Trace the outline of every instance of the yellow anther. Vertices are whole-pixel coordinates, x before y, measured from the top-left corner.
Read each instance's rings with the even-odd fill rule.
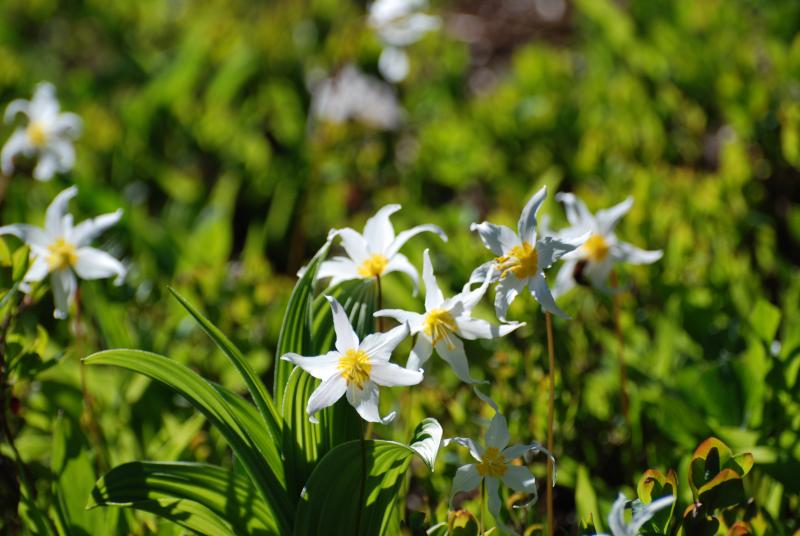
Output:
[[[348,349],[340,358],[337,368],[346,381],[348,386],[355,384],[361,390],[365,382],[369,380],[372,366],[369,361],[369,358],[365,351],[357,349]]]
[[[29,124],[27,128],[27,135],[30,141],[35,147],[39,148],[43,147],[46,143],[47,139],[47,135],[46,131],[42,125],[38,122],[34,121]]]
[[[62,238],[58,238],[57,240],[48,246],[49,256],[48,254],[47,261],[51,271],[65,269],[74,266],[78,259],[76,248],[72,243],[68,242]]]
[[[436,344],[442,340],[446,340],[449,348],[453,350],[454,346],[451,340],[450,334],[456,330],[456,323],[452,316],[447,310],[437,308],[428,312],[425,316],[423,323],[423,332],[432,339],[432,344]]]
[[[592,234],[582,246],[584,253],[589,260],[593,262],[601,262],[606,259],[609,253],[610,247],[604,238],[598,234]]]
[[[506,473],[507,469],[505,459],[499,449],[495,447],[488,447],[482,457],[482,461],[475,466],[479,474],[484,477],[501,477]]]
[[[519,279],[525,279],[536,275],[537,269],[538,255],[534,247],[529,242],[524,242],[520,245],[514,246],[508,254],[495,259],[497,269],[500,271],[500,279],[505,278],[509,272],[513,274]]]
[[[363,277],[377,277],[383,274],[388,264],[388,260],[383,254],[373,254],[371,257],[364,261],[358,269],[358,274]]]

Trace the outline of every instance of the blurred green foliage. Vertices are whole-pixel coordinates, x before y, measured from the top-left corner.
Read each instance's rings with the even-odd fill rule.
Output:
[[[556,453],[560,463],[556,508],[565,527],[592,516],[599,529],[617,490],[631,485],[647,468],[675,469],[683,483],[689,471],[686,453],[711,434],[754,455],[756,466],[745,479],[745,490],[785,534],[800,528],[800,254],[800,3],[790,1],[582,0],[571,3],[557,40],[523,38],[511,51],[494,46],[489,34],[469,43],[458,29],[471,2],[435,4],[446,29],[411,47],[411,75],[396,91],[406,116],[398,131],[376,131],[359,124],[324,125],[309,118],[312,75],[353,63],[374,74],[381,45],[364,23],[365,4],[330,0],[261,3],[214,0],[204,2],[7,0],[0,5],[0,104],[29,95],[36,81],[49,80],[58,87],[63,108],[79,113],[85,124],[74,171],[49,183],[36,183],[22,171],[8,181],[1,222],[40,222],[48,201],[70,181],[78,185],[77,214],[87,216],[125,207],[124,220],[99,243],[131,266],[122,289],[103,281],[81,284],[82,316],[63,323],[52,320],[48,294],[22,313],[8,348],[21,365],[13,387],[22,407],[12,424],[19,431],[18,446],[47,498],[54,465],[89,446],[73,436],[83,412],[77,359],[103,347],[141,348],[169,356],[240,392],[246,386],[166,291],[168,283],[202,308],[241,349],[270,386],[279,326],[298,269],[323,242],[329,227],[360,226],[384,202],[402,202],[396,228],[432,221],[447,231],[450,241],[419,236],[404,251],[419,267],[423,248],[430,247],[440,284],[459,289],[475,265],[488,259],[468,224],[484,219],[513,225],[524,201],[541,185],[580,194],[594,211],[632,194],[637,201],[617,232],[624,240],[666,253],[658,264],[623,271],[622,319],[630,381],[631,427],[621,417],[611,300],[581,287],[560,303],[575,319],[555,324],[558,363]],[[92,483],[102,467],[140,458],[230,462],[222,439],[179,399],[147,379],[113,370],[92,369],[86,374],[107,453],[86,454],[93,463],[75,462],[66,478]],[[516,301],[508,317],[529,323],[502,342],[468,344],[474,375],[492,380],[491,394],[508,416],[512,436],[528,441],[545,438],[546,376],[543,317],[531,298]],[[377,427],[379,437],[401,437],[425,416],[435,415],[449,434],[478,436],[489,418],[470,391],[433,360],[423,389],[384,404],[403,403],[403,427]],[[427,512],[430,523],[447,521],[446,498],[458,457],[445,451],[446,469],[411,482],[410,509]],[[384,305],[420,309],[400,275],[386,280]],[[13,286],[11,265],[18,243],[11,238],[0,249],[3,289]],[[173,530],[146,517],[119,521],[137,532]],[[560,206],[549,200],[544,209],[556,228],[565,222]],[[77,523],[90,533],[98,520],[88,515]],[[54,436],[72,445],[57,456]],[[494,317],[487,301],[479,314]],[[681,500],[692,499],[684,485]]]

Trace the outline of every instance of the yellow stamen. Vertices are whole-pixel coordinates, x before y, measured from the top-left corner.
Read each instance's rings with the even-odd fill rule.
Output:
[[[610,247],[604,238],[598,234],[592,234],[582,246],[584,253],[589,260],[593,262],[601,262],[606,259],[609,253]]]
[[[524,242],[520,245],[514,246],[508,254],[496,258],[497,267],[500,272],[500,279],[505,278],[509,272],[513,273],[518,279],[524,279],[534,276],[537,271],[538,254],[532,245],[528,242]]]
[[[374,254],[362,263],[362,264],[358,269],[358,274],[363,277],[377,277],[383,274],[389,261],[383,254]]]
[[[436,345],[439,341],[443,340],[447,341],[448,348],[453,349],[454,345],[451,340],[450,334],[456,330],[456,324],[451,314],[446,310],[440,308],[436,308],[428,312],[425,316],[423,323],[423,330],[425,334],[432,338],[432,345]]]
[[[371,370],[372,366],[365,351],[357,349],[348,349],[340,358],[337,368],[346,381],[348,386],[354,384],[361,390],[365,382],[369,380]]]
[[[28,137],[30,141],[35,147],[40,148],[46,144],[47,140],[47,133],[43,126],[38,122],[34,121],[29,124],[26,131]]]
[[[78,259],[75,245],[67,241],[62,238],[58,238],[57,240],[48,246],[49,255],[46,259],[51,270],[62,270],[74,266]]]
[[[495,447],[488,447],[482,457],[482,461],[475,466],[479,474],[484,477],[501,477],[506,473],[507,469],[505,459],[499,449]]]

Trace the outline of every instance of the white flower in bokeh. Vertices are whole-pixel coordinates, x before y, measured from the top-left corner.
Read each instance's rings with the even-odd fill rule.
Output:
[[[546,187],[542,187],[528,202],[520,215],[517,233],[505,226],[484,222],[479,224],[473,223],[470,228],[478,233],[485,246],[497,256],[494,260],[488,261],[474,270],[470,278],[470,284],[482,282],[488,273],[493,271],[492,280],[498,282],[496,289],[495,307],[498,318],[504,321],[509,306],[520,292],[527,286],[533,296],[541,305],[544,310],[565,318],[569,318],[556,304],[545,279],[544,271],[565,254],[576,249],[589,235],[559,239],[549,236],[538,236],[536,214],[546,196]]]
[[[423,232],[435,232],[442,240],[447,241],[447,236],[438,226],[431,224],[419,225],[396,234],[389,217],[402,208],[399,204],[390,204],[383,207],[373,216],[367,220],[362,234],[350,228],[335,229],[330,232],[329,239],[336,236],[340,237],[347,256],[337,256],[325,261],[321,264],[317,274],[318,279],[331,278],[331,286],[346,280],[357,279],[370,279],[397,271],[405,273],[413,280],[416,289],[418,285],[418,272],[405,255],[399,253],[400,248],[412,237]]]
[[[402,118],[402,110],[392,87],[374,77],[366,75],[352,65],[347,65],[336,73],[312,85],[312,115],[319,120],[338,124],[353,120],[374,128],[388,130],[397,128]]]
[[[14,159],[19,155],[38,158],[33,173],[35,178],[42,181],[50,180],[55,173],[67,172],[74,166],[75,154],[72,142],[80,133],[82,125],[80,118],[75,113],[61,113],[54,86],[48,82],[37,84],[32,100],[17,99],[9,103],[5,111],[5,122],[10,123],[20,114],[26,117],[26,124],[15,130],[2,149],[0,156],[3,174],[10,175],[14,170]]]
[[[643,504],[638,501],[630,502],[621,492],[614,503],[608,518],[609,527],[611,531],[611,536],[634,536],[638,535],[641,528],[648,521],[660,510],[669,506],[675,501],[672,495],[657,499],[648,504]],[[630,503],[632,507],[632,519],[630,523],[626,522],[625,517],[625,509]]]
[[[0,235],[9,234],[16,236],[25,241],[30,247],[32,262],[22,281],[27,285],[23,290],[29,290],[29,283],[41,281],[50,273],[55,305],[54,317],[59,318],[66,318],[70,304],[74,299],[77,289],[77,277],[87,280],[100,279],[116,276],[115,284],[122,284],[126,273],[124,266],[115,258],[107,253],[95,248],[89,247],[89,243],[102,232],[118,222],[122,214],[122,209],[73,225],[73,216],[66,211],[68,203],[77,193],[77,188],[73,186],[61,192],[47,208],[44,228],[23,224],[16,224],[0,227]]]
[[[335,349],[324,355],[313,357],[304,357],[294,353],[285,354],[281,359],[291,362],[322,382],[308,399],[307,410],[311,422],[318,422],[315,413],[332,405],[344,395],[363,419],[370,422],[387,423],[394,419],[394,412],[383,418],[379,415],[379,387],[408,386],[420,383],[424,377],[421,370],[409,370],[389,362],[392,351],[409,335],[408,326],[404,324],[384,333],[373,333],[360,342],[340,304],[332,297],[326,296],[331,305],[336,336]]]
[[[610,208],[598,211],[594,216],[578,197],[570,193],[558,193],[555,198],[564,204],[567,217],[570,226],[557,234],[563,239],[588,234],[588,238],[581,247],[563,256],[564,263],[557,276],[553,294],[560,297],[576,285],[577,280],[585,278],[597,289],[608,291],[607,280],[614,265],[619,263],[642,264],[650,264],[662,258],[662,251],[646,251],[617,239],[614,230],[621,219],[630,209],[633,203],[633,198],[629,197],[624,201]]]
[[[445,299],[435,277],[428,249],[424,251],[423,278],[426,293],[424,314],[396,309],[389,309],[376,312],[375,316],[391,317],[400,322],[407,322],[413,335],[417,335],[416,342],[408,358],[407,367],[414,370],[419,369],[428,359],[435,348],[440,357],[446,361],[462,381],[469,383],[478,382],[469,375],[468,363],[462,339],[489,339],[505,336],[525,323],[510,323],[496,326],[484,320],[471,317],[472,310],[484,295],[490,281],[489,276],[480,287],[474,290],[466,290],[450,298]]]
[[[439,29],[441,23],[439,17],[421,13],[427,6],[427,2],[423,0],[377,0],[370,5],[368,23],[373,27],[385,46],[379,59],[379,68],[383,76],[388,80],[395,83],[401,81],[407,76],[409,69],[409,61],[404,48],[420,40],[425,33]]]

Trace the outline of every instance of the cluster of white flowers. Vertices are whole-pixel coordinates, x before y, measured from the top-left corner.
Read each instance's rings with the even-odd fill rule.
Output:
[[[61,319],[66,318],[77,293],[77,277],[86,280],[114,277],[117,284],[122,284],[127,270],[118,260],[107,253],[89,246],[90,242],[103,231],[117,223],[122,215],[122,209],[73,225],[73,216],[67,212],[68,201],[77,195],[77,187],[71,186],[57,195],[47,209],[43,228],[25,224],[13,224],[0,227],[0,235],[10,234],[22,239],[30,247],[31,263],[23,278],[21,289],[30,293],[33,283],[41,281],[49,274],[55,302],[54,317]],[[26,122],[15,130],[2,149],[0,155],[2,173],[8,176],[15,172],[15,162],[20,157],[37,159],[32,175],[38,180],[49,181],[54,174],[68,172],[75,163],[75,153],[72,142],[80,132],[82,124],[80,118],[72,113],[61,113],[54,86],[46,81],[37,85],[32,100],[17,99],[8,104],[5,113],[5,121],[10,124],[19,115],[25,116]]]
[[[559,281],[566,280],[562,273],[573,274],[577,263],[585,263],[584,271],[597,288],[606,289],[605,280],[614,264],[622,262],[643,263],[656,261],[662,253],[643,251],[616,239],[612,231],[619,220],[630,208],[632,199],[593,216],[573,194],[561,194],[557,197],[566,204],[570,228],[558,233],[543,232],[536,218],[548,191],[543,187],[526,204],[519,218],[517,233],[505,226],[487,222],[473,223],[470,227],[496,257],[475,269],[460,293],[446,299],[435,277],[429,249],[423,253],[424,313],[389,308],[377,311],[374,316],[394,318],[400,325],[385,333],[373,333],[360,342],[337,300],[330,297],[336,335],[336,349],[322,356],[306,357],[289,353],[282,357],[323,381],[308,400],[307,412],[313,421],[318,411],[335,403],[343,394],[365,421],[387,423],[395,417],[394,411],[386,417],[380,417],[378,386],[409,386],[421,383],[424,377],[423,366],[434,350],[449,365],[460,380],[470,384],[480,383],[470,375],[468,360],[462,340],[491,339],[504,336],[526,324],[506,321],[508,307],[525,287],[546,312],[568,318],[557,305],[545,278],[545,271],[561,258],[566,262],[559,275]],[[367,221],[362,234],[351,228],[335,229],[329,233],[329,242],[339,236],[344,253],[321,263],[316,278],[328,280],[331,286],[350,279],[377,280],[396,270],[407,274],[417,288],[419,276],[413,264],[399,251],[409,238],[423,232],[433,232],[446,241],[447,237],[439,227],[431,224],[420,225],[396,234],[389,217],[400,209],[400,205],[392,204],[383,207]],[[551,454],[536,443],[510,446],[507,422],[495,403],[475,388],[476,394],[496,411],[486,436],[486,448],[469,439],[456,437],[446,441],[467,447],[477,463],[458,468],[451,492],[451,502],[456,493],[473,489],[483,480],[488,491],[489,509],[502,529],[512,531],[499,520],[500,507],[499,482],[516,491],[533,494],[536,499],[535,478],[527,467],[515,465],[510,462],[529,451]],[[472,317],[472,312],[493,282],[495,286],[495,311],[501,323],[497,325]],[[389,362],[392,352],[408,335],[414,335],[415,341],[404,368]],[[562,281],[559,294],[570,288]],[[657,501],[648,512],[662,506]],[[620,526],[616,516],[612,528]],[[634,521],[643,520],[645,512]]]

